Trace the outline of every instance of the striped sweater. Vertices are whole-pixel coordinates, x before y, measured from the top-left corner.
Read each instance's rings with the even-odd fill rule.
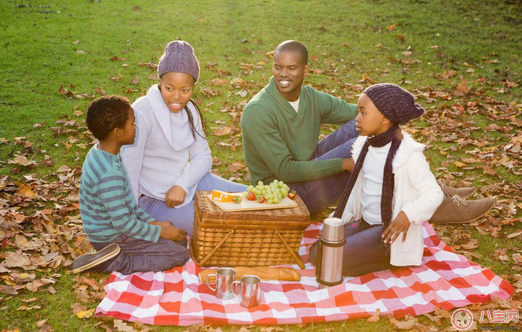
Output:
[[[80,192],[80,207],[84,230],[90,242],[103,243],[110,242],[123,233],[127,236],[152,242],[157,242],[160,235],[161,227],[147,224],[155,219],[138,207],[133,197],[120,156],[98,149],[98,145],[94,145],[87,155],[82,168]]]

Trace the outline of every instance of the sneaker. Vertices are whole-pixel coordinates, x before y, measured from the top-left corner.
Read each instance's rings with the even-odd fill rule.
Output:
[[[121,249],[117,243],[112,243],[101,250],[96,252],[90,253],[85,254],[80,256],[75,259],[70,268],[72,273],[77,273],[82,272],[100,265],[105,262],[118,255]]]
[[[453,188],[446,185],[441,181],[443,180],[439,180],[438,183],[442,190],[445,195],[453,196],[457,195],[461,197],[462,198],[466,198],[473,194],[477,189],[473,187]]]
[[[496,199],[490,197],[485,199],[475,200],[465,200],[461,197],[457,195],[451,196],[445,194],[445,198],[430,220],[431,223],[436,224],[461,224],[470,222],[483,216],[493,207],[496,202]]]

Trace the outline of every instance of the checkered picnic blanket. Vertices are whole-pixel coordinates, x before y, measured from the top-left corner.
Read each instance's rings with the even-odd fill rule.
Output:
[[[413,316],[431,312],[437,307],[448,310],[474,303],[483,303],[497,298],[506,300],[513,291],[513,287],[490,270],[482,267],[457,254],[438,238],[432,226],[425,222],[423,232],[425,248],[422,266],[377,272],[354,278],[346,277],[343,284],[325,289],[318,289],[313,266],[307,262],[305,270],[300,270],[296,265],[290,266],[300,271],[302,277],[301,282],[263,281],[261,286],[262,294],[260,306],[248,309],[241,307],[237,299],[220,301],[208,287],[200,282],[197,275],[201,269],[191,260],[185,266],[165,272],[136,273],[129,275],[113,273],[105,287],[107,294],[96,310],[96,314],[109,316],[130,321],[140,321],[147,324],[185,326],[200,323],[218,325],[232,324],[261,325],[292,324],[327,322],[370,317],[378,308],[382,314],[401,318],[408,314]],[[300,249],[304,262],[308,261],[308,249],[320,232],[321,224],[313,222],[305,233]]]

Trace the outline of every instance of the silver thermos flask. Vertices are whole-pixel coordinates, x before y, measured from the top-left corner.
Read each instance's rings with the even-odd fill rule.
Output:
[[[319,284],[319,288],[323,288],[337,285],[342,283],[343,279],[342,273],[343,255],[343,248],[346,241],[344,237],[344,230],[345,224],[340,218],[327,218],[324,220],[322,233],[319,242],[317,255],[316,274],[316,278]]]

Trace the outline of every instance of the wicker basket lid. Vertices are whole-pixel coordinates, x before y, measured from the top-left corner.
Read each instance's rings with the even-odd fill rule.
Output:
[[[265,210],[244,211],[238,212],[226,212],[222,210],[214,204],[208,199],[209,191],[197,191],[195,195],[195,207],[203,218],[210,218],[214,219],[227,220],[231,219],[238,220],[275,221],[280,221],[285,220],[290,221],[309,222],[310,215],[303,201],[296,195],[295,201],[298,207],[292,208],[275,209]]]

